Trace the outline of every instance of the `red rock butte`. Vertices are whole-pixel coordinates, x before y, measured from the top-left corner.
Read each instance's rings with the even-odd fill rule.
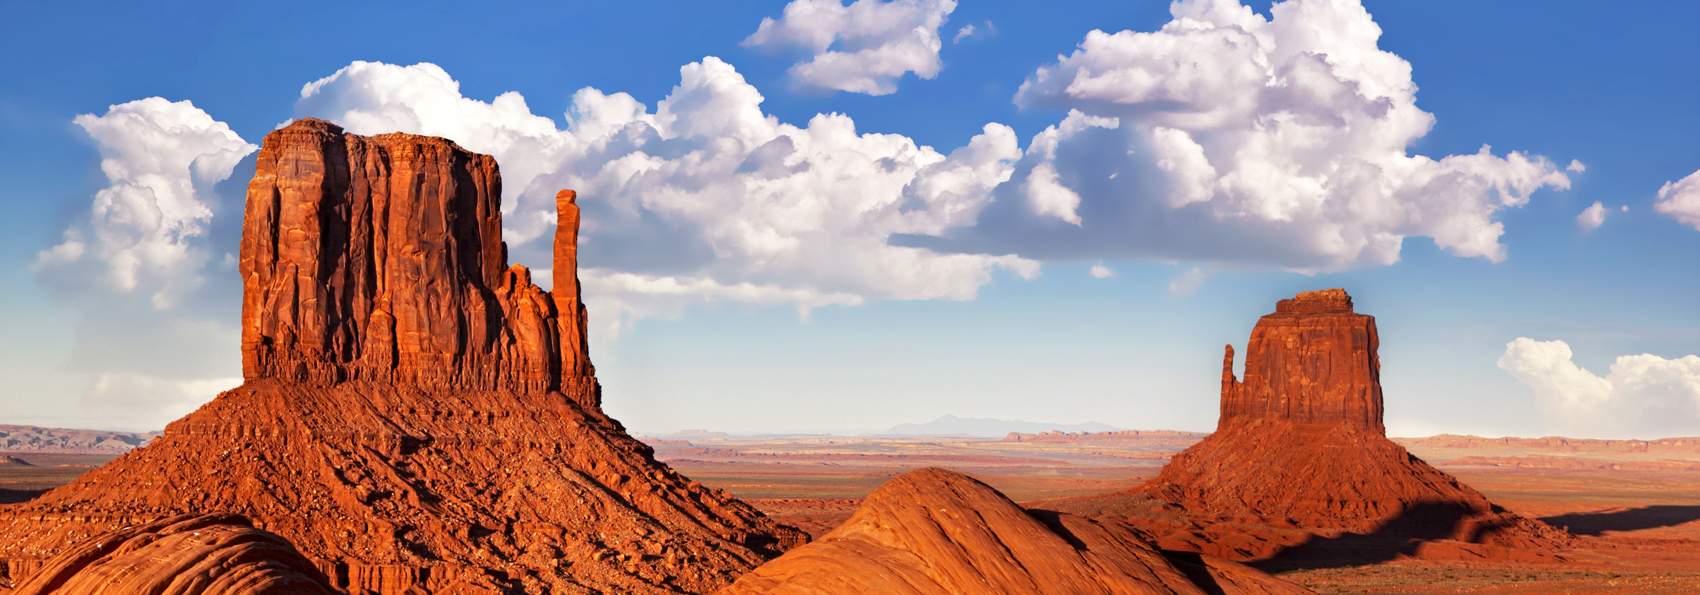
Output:
[[[19,586],[50,561],[104,534],[185,514],[230,513],[294,544],[335,589],[351,593],[468,592],[579,593],[710,593],[808,538],[723,492],[703,487],[660,463],[600,408],[600,390],[586,350],[586,317],[576,274],[578,211],[572,191],[559,193],[553,292],[535,286],[526,267],[509,264],[501,235],[501,180],[495,161],[439,138],[400,134],[359,137],[321,120],[304,119],[266,135],[248,193],[240,267],[244,288],[242,342],[245,383],[168,426],[161,438],[30,502],[0,508],[0,569]]]
[[[1302,292],[1259,320],[1248,340],[1243,382],[1233,375],[1233,346],[1227,348],[1222,370],[1221,415],[1217,431],[1172,459],[1157,477],[1128,495],[1083,499],[1064,508],[1081,514],[1122,518],[1154,536],[1162,548],[1206,553],[1242,561],[1265,560],[1274,556],[1337,555],[1344,551],[1384,547],[1391,554],[1498,556],[1529,560],[1554,560],[1550,552],[1572,546],[1573,538],[1565,532],[1503,510],[1471,488],[1407,452],[1385,436],[1377,332],[1374,317],[1355,313],[1350,296],[1342,289]],[[1343,534],[1371,537],[1338,539]]]

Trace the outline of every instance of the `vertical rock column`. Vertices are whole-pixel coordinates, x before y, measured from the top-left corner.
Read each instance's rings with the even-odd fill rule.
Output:
[[[590,407],[600,407],[600,392],[594,377],[594,369],[588,356],[587,319],[577,272],[577,248],[580,219],[580,212],[576,202],[576,191],[562,190],[557,193],[557,227],[553,247],[553,286],[550,292],[554,301],[559,326],[560,348],[560,373],[561,391],[581,404]]]

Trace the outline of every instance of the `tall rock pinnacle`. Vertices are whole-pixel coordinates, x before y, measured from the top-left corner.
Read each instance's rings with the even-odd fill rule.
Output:
[[[594,377],[594,369],[588,357],[587,324],[588,317],[582,301],[582,294],[577,273],[577,249],[580,215],[574,190],[561,190],[557,195],[557,225],[553,248],[553,287],[551,292],[558,317],[558,335],[561,344],[559,365],[561,384],[569,386]],[[582,393],[594,398],[600,396],[596,390]],[[600,402],[592,400],[584,404],[598,406]]]

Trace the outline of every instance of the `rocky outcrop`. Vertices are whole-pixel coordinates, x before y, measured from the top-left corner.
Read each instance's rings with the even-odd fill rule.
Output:
[[[252,527],[247,519],[236,515],[214,514],[210,515],[181,515],[98,535],[53,558],[14,591],[14,595],[128,595],[142,593],[170,593],[176,595],[329,595],[334,592],[321,572],[282,537]]]
[[[1248,342],[1243,383],[1233,376],[1233,346],[1227,346],[1224,364],[1219,430],[1260,420],[1277,420],[1303,424],[1337,424],[1383,434],[1381,387],[1379,381],[1378,338],[1374,318],[1353,312],[1352,300],[1343,289],[1305,292],[1278,302],[1276,312],[1260,318]]]
[[[250,189],[241,265],[245,289],[243,337],[245,383],[172,424],[152,443],[24,504],[0,508],[0,559],[21,570],[81,545],[92,535],[180,514],[209,511],[239,513],[288,540],[324,571],[334,587],[354,593],[398,594],[407,592],[710,593],[808,537],[718,490],[707,489],[654,460],[652,451],[604,414],[585,344],[585,314],[576,281],[577,197],[561,192],[553,293],[537,288],[524,266],[507,264],[501,239],[500,180],[494,162],[443,139],[397,134],[362,138],[318,120],[303,120],[267,135]]]
[[[930,467],[892,479],[871,493],[849,520],[817,541],[794,550],[739,579],[720,595],[791,594],[817,595],[879,593],[902,595],[984,594],[989,595],[1139,593],[1162,594],[1245,593],[1306,593],[1310,591],[1241,565],[1203,555],[1171,561],[1136,534],[1119,525],[1106,525],[1068,514],[1023,510],[997,491],[969,477]]]
[[[1386,556],[1415,553],[1419,542],[1441,540],[1506,548],[1550,551],[1568,546],[1573,538],[1559,530],[1503,510],[1471,488],[1412,455],[1385,437],[1374,317],[1353,313],[1351,298],[1341,289],[1301,293],[1278,304],[1276,312],[1259,319],[1248,344],[1243,382],[1234,376],[1231,345],[1224,361],[1218,431],[1172,459],[1161,474],[1131,494],[1076,502],[1064,508],[1091,515],[1126,520],[1151,533],[1163,548],[1207,553],[1238,560],[1262,560],[1294,553],[1301,544],[1311,550],[1384,548]],[[1346,534],[1376,538],[1334,540]]]
[[[16,467],[33,466],[29,463],[21,459],[7,455],[0,455],[0,467]]]

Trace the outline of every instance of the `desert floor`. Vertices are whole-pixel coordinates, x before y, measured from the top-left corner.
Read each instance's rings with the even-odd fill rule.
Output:
[[[1632,594],[1700,593],[1700,470],[1674,465],[1664,470],[1643,464],[1613,466],[1612,461],[1635,462],[1646,457],[1592,453],[1583,458],[1536,452],[1515,453],[1412,447],[1411,451],[1464,481],[1501,506],[1589,537],[1590,547],[1563,553],[1569,561],[1561,564],[1439,561],[1402,557],[1376,564],[1279,572],[1283,577],[1325,593],[1593,593]],[[1150,479],[1179,447],[1021,443],[969,438],[842,437],[796,436],[791,437],[651,439],[657,458],[706,485],[727,490],[777,518],[820,537],[848,517],[867,493],[890,477],[921,467],[944,467],[974,476],[1022,503],[1042,507],[1044,500],[1125,491]],[[113,458],[105,455],[12,454],[33,465],[0,467],[0,503],[24,501]]]

